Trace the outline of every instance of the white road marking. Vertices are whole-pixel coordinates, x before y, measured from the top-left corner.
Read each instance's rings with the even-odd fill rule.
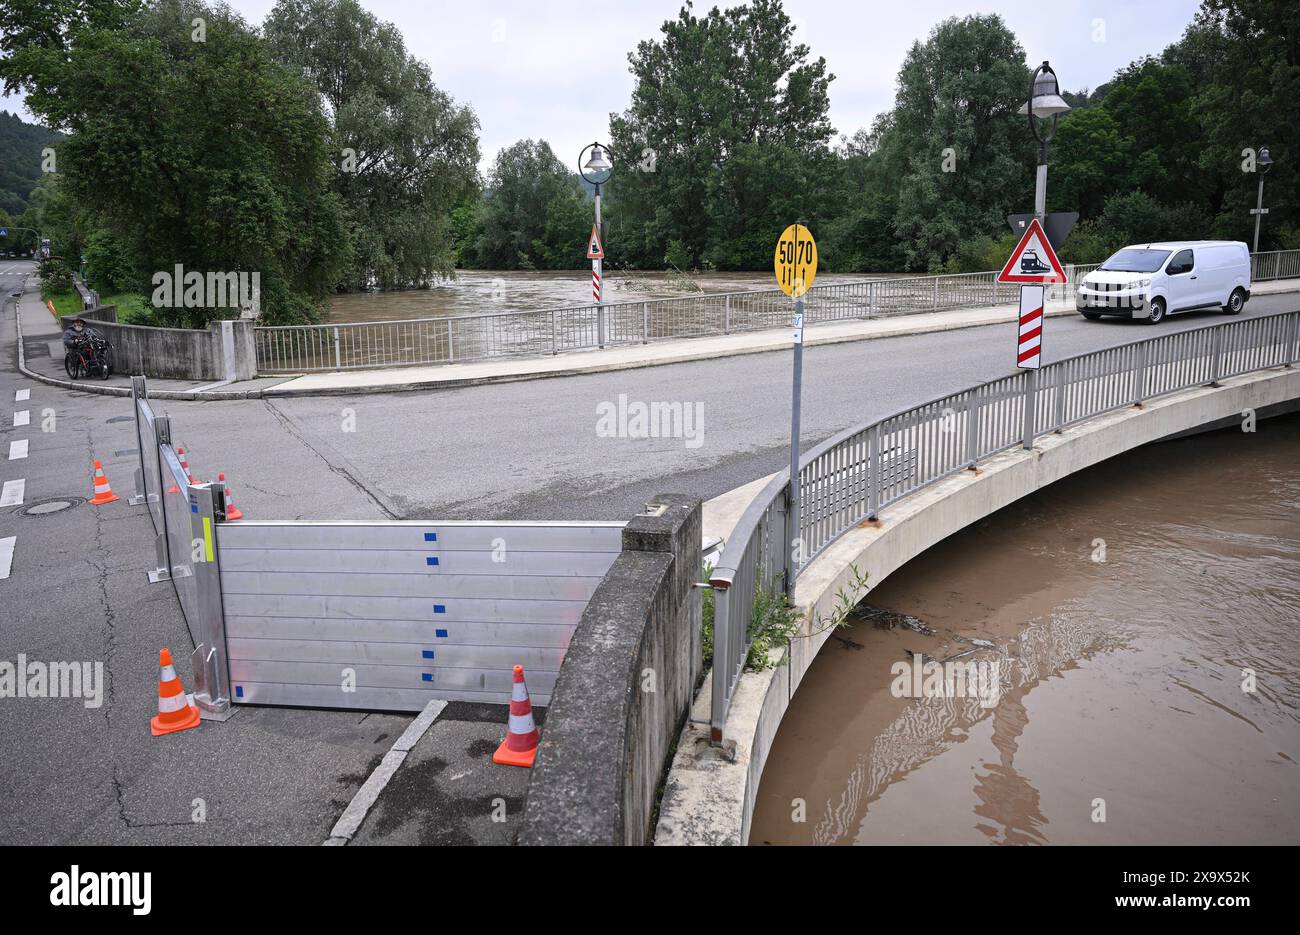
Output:
[[[9,452],[9,460],[16,460],[28,457],[28,450],[29,440],[25,439],[11,441]]]
[[[0,580],[8,579],[10,575],[15,548],[16,536],[11,536],[4,538],[0,538]]]
[[[30,410],[21,410],[15,412],[13,416],[13,426],[18,427],[28,425],[30,421]]]
[[[30,399],[30,389],[20,389],[15,391],[15,402],[25,401]]]
[[[21,478],[5,482],[0,497],[0,507],[23,505],[25,492],[25,478]]]

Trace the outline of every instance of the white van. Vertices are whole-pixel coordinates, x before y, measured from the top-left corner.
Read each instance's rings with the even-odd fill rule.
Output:
[[[1082,279],[1076,290],[1076,308],[1087,319],[1096,320],[1105,315],[1119,315],[1157,324],[1168,314],[1218,306],[1227,314],[1238,314],[1251,295],[1251,263],[1247,245],[1242,242],[1214,241],[1183,241],[1136,245],[1123,248]]]

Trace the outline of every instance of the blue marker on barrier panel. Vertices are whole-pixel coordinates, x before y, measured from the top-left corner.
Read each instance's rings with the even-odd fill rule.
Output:
[[[439,558],[435,556],[428,556],[426,559],[426,564],[429,566],[439,566]]]
[[[435,636],[439,638],[444,638],[448,637],[449,630],[440,628],[435,630]]]
[[[422,673],[422,680],[428,682],[433,682],[433,675],[430,673]]]
[[[432,542],[437,541],[437,532],[425,532],[424,535],[424,541],[428,542]]]
[[[433,604],[433,612],[436,614],[442,614],[446,612],[446,608],[445,605],[439,604]]]
[[[243,698],[244,690],[242,686],[236,686],[235,688],[236,698]]]
[[[432,650],[422,650],[422,657],[426,659],[435,659],[435,652]]]

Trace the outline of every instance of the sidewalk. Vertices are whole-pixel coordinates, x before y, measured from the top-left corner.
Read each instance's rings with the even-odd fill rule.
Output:
[[[785,350],[790,346],[789,330],[780,329],[571,352],[556,356],[507,358],[474,362],[265,377],[211,389],[199,383],[174,380],[149,380],[149,395],[162,399],[238,399],[363,394],[460,387],[549,377],[581,375]],[[1014,322],[1017,312],[1016,306],[1004,305],[811,325],[805,335],[805,348]],[[69,382],[62,368],[61,330],[30,285],[18,305],[26,358],[24,371],[40,381],[89,392],[129,396],[129,378],[115,375],[107,381]],[[1300,278],[1255,284],[1253,297],[1300,291]],[[1076,316],[1073,301],[1049,303],[1046,317]]]

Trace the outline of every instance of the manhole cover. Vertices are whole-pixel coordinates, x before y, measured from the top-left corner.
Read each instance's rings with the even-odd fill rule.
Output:
[[[43,515],[61,512],[84,502],[84,498],[74,497],[66,497],[62,498],[52,498],[34,503],[21,511],[22,515]]]

